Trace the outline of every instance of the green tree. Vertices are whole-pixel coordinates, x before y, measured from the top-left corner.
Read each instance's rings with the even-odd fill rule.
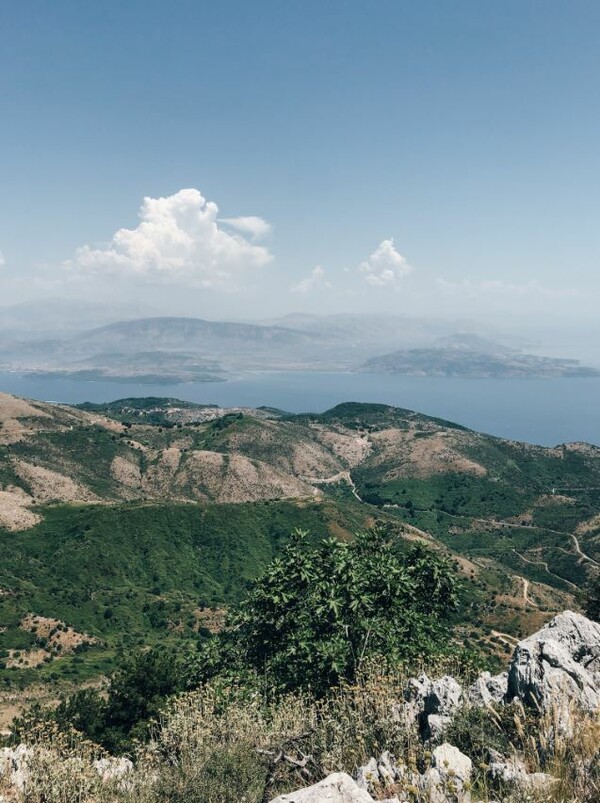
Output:
[[[72,727],[112,752],[122,752],[128,750],[135,739],[143,739],[147,736],[150,723],[157,718],[167,697],[183,689],[184,683],[181,659],[165,648],[160,647],[133,654],[125,659],[112,677],[107,696],[94,689],[82,689],[61,702],[54,711],[42,711],[44,719],[52,719],[63,729]],[[32,710],[29,720],[39,718],[39,710]]]
[[[167,697],[183,689],[182,662],[169,649],[158,647],[149,650],[140,652],[126,659],[116,673],[112,676],[105,712],[105,732],[102,742],[111,749],[119,749],[133,738],[144,738],[149,723],[157,717]]]
[[[274,560],[260,580],[253,585],[247,599],[232,616],[219,644],[211,644],[201,653],[197,681],[216,669],[241,665],[252,670],[283,692],[309,686],[315,694],[321,694],[342,680],[352,681],[364,659],[379,656],[393,662],[405,661],[443,650],[448,641],[443,625],[456,606],[458,597],[456,576],[448,561],[419,545],[404,554],[389,529],[378,527],[347,542],[329,538],[313,546],[303,532],[297,532],[280,557]]]
[[[584,596],[583,603],[586,615],[591,619],[597,622],[600,622],[600,575],[594,578],[587,586],[584,592]]]

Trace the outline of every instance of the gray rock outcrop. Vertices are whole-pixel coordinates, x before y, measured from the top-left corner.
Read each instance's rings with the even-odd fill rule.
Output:
[[[28,766],[33,750],[24,744],[21,744],[15,747],[5,747],[0,750],[0,776],[4,777],[14,789],[21,793],[24,789],[28,778]]]
[[[416,723],[421,736],[425,740],[433,740],[440,739],[446,726],[450,722],[452,717],[465,701],[463,689],[456,679],[450,676],[446,676],[432,681],[425,673],[416,678],[410,679],[404,696],[403,708],[400,717],[408,726]]]
[[[489,749],[489,760],[487,773],[489,778],[504,785],[513,787],[524,793],[534,793],[549,792],[556,783],[556,779],[546,773],[540,772],[529,773],[521,760],[516,756],[506,759],[497,751]]]
[[[429,803],[471,803],[470,786],[472,771],[472,760],[451,744],[445,743],[434,749],[432,756],[432,766],[423,775],[420,781],[420,787],[428,796]]]
[[[517,696],[525,704],[534,705],[544,711],[552,709],[565,710],[571,703],[589,712],[597,710],[600,705],[600,625],[577,613],[567,611],[556,616],[539,631],[519,643],[515,649],[509,668],[506,701],[510,701]]]
[[[333,773],[320,782],[309,787],[277,797],[270,803],[373,803],[373,799],[369,793],[363,789],[348,775],[344,773]],[[398,803],[397,799],[388,800],[388,803]]]
[[[504,701],[507,693],[508,683],[508,673],[506,672],[493,676],[488,672],[482,672],[467,690],[467,699],[470,705],[477,707],[486,706],[496,703],[500,703]]]

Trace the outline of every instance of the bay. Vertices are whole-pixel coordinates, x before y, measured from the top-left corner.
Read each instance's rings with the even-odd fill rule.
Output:
[[[295,372],[254,373],[223,383],[143,384],[128,382],[89,381],[43,378],[0,371],[0,390],[33,399],[70,403],[111,401],[118,398],[148,396],[168,396],[201,403],[213,403],[223,406],[269,406],[293,412],[321,412],[339,403],[349,401],[382,403],[407,408],[453,421],[473,429],[502,437],[550,446],[565,442],[584,441],[600,446],[600,378],[542,379],[469,379],[438,377],[421,377],[347,373]]]

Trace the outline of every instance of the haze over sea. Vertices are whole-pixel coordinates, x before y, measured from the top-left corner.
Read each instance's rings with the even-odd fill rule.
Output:
[[[0,391],[40,400],[72,403],[109,401],[124,397],[167,396],[200,403],[213,403],[222,406],[271,406],[291,412],[321,412],[341,402],[350,401],[382,403],[407,408],[453,421],[473,429],[501,437],[550,446],[566,442],[583,441],[600,446],[600,417],[597,409],[600,396],[600,378],[562,379],[479,379],[415,377],[350,373],[292,372],[265,373],[252,374],[226,382],[208,383],[152,384],[50,379],[12,373],[0,373]]]

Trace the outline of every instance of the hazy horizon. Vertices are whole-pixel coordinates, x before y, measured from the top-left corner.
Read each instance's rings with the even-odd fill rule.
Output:
[[[391,313],[443,319],[468,318],[502,327],[544,329],[552,342],[595,322],[600,288],[598,227],[600,110],[598,102],[600,59],[596,38],[600,9],[595,3],[512,2],[484,6],[478,3],[308,3],[211,4],[107,3],[95,7],[63,0],[4,6],[0,13],[5,43],[0,53],[2,172],[0,208],[0,307],[53,297],[134,304],[151,314],[196,316],[216,320],[257,320],[295,313]]]

